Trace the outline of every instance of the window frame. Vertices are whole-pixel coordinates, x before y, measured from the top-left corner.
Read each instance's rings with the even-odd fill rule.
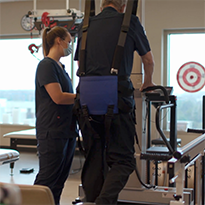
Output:
[[[170,62],[169,55],[170,57],[169,48],[169,35],[172,34],[205,34],[205,28],[185,28],[183,29],[165,29],[163,30],[162,41],[162,53],[161,57],[162,67],[161,69],[163,78],[162,83],[167,86],[167,85],[171,83],[169,83],[169,76],[168,71],[170,70],[169,63]],[[167,116],[166,116],[163,121],[163,130],[168,130],[168,121],[169,117]]]
[[[169,53],[168,36],[171,34],[192,34],[201,33],[205,33],[205,28],[190,28],[186,29],[164,29],[163,32],[163,45],[162,58],[161,60],[162,64],[162,69],[161,69],[163,73],[163,85],[168,85],[169,79],[168,80],[168,75],[167,71],[169,70],[169,58],[168,60]]]

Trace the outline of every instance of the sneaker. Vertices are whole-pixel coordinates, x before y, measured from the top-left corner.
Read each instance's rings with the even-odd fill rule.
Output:
[[[76,205],[80,203],[81,201],[81,203],[84,202],[85,203],[86,202],[86,198],[85,197],[81,198],[79,197],[75,199],[76,200],[71,203]]]
[[[83,202],[79,199],[74,199],[76,200],[71,203],[74,204],[75,204],[75,205],[81,202]]]

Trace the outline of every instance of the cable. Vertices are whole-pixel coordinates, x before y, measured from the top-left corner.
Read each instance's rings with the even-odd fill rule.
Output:
[[[136,166],[135,171],[135,172],[139,181],[141,184],[142,185],[146,188],[149,189],[153,188],[154,189],[158,188],[154,185],[146,184],[142,181],[138,170]]]

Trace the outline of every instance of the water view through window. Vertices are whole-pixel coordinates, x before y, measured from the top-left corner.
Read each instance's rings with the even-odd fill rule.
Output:
[[[1,55],[0,67],[0,123],[11,124],[28,124],[34,126],[35,124],[35,74],[37,66],[39,62],[43,57],[41,44],[42,42],[41,38],[35,38],[31,39],[30,38],[26,39],[0,39],[0,57]],[[71,70],[71,61],[72,55],[67,57],[61,58],[61,62],[65,65],[66,70],[70,77],[72,73]],[[28,47],[33,44],[36,45],[32,47],[33,55]],[[37,52],[37,47],[39,47]]]

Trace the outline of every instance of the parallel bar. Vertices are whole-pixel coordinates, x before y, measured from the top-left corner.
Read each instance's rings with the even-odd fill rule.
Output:
[[[192,157],[196,156],[199,152],[199,151],[204,149],[205,145],[205,134],[204,134],[200,136],[190,142],[184,146],[180,149],[179,149],[174,153],[174,157],[177,159],[179,159],[188,154],[191,155],[191,154],[194,155],[189,157]]]
[[[201,128],[205,129],[205,94],[203,97],[202,104],[203,102],[202,108],[203,106],[202,113],[202,120],[203,126],[202,124],[203,127]]]
[[[148,99],[147,102],[147,149],[151,147],[151,103]],[[147,160],[147,184],[151,183],[150,182],[150,160]]]
[[[204,155],[202,158],[202,204],[205,204],[205,152]]]
[[[196,160],[194,163],[194,203],[195,205],[197,200],[195,199],[197,198],[196,193]]]

